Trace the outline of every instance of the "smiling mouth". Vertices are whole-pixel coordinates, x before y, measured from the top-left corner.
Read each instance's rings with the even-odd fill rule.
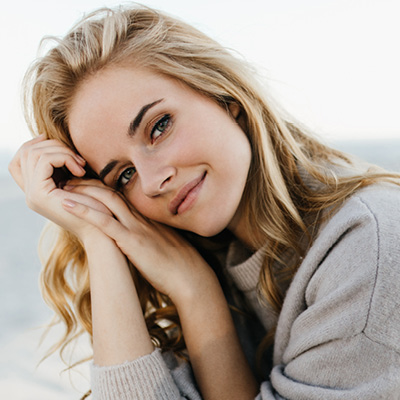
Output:
[[[205,179],[207,172],[204,173],[184,186],[172,200],[168,206],[169,211],[174,215],[180,214],[189,209],[194,203]]]

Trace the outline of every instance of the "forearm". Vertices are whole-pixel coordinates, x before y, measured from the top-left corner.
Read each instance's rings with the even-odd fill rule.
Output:
[[[144,319],[135,287],[125,257],[115,245],[112,239],[101,236],[84,242],[89,264],[92,313],[93,339],[94,363],[98,365],[111,365],[120,364],[126,361],[132,360],[152,352],[153,348]]]
[[[241,348],[227,303],[219,283],[216,278],[204,284],[202,282],[193,292],[186,295],[184,300],[177,306],[182,325],[185,339],[194,373],[204,399],[254,399],[258,392],[258,386]]]

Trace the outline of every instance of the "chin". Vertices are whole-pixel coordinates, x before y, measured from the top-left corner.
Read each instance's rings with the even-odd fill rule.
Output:
[[[186,229],[200,236],[207,238],[213,237],[218,235],[226,229],[231,230],[232,224],[238,217],[238,213],[231,213],[226,209],[230,206],[226,204],[224,210],[219,209],[215,209],[204,218],[204,212],[202,215],[202,219],[200,215],[195,217],[192,221],[193,223]],[[232,209],[237,210],[237,208],[232,207]]]
[[[190,231],[200,236],[208,238],[211,237],[215,236],[219,234],[224,230],[226,229],[228,224],[212,224],[208,226],[207,225],[203,225],[194,229],[191,229]]]

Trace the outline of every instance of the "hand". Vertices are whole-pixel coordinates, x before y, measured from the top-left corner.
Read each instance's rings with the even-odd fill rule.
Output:
[[[9,171],[17,183],[25,193],[27,205],[33,210],[80,237],[89,229],[93,231],[93,225],[85,223],[81,219],[73,218],[64,209],[61,204],[66,197],[71,198],[71,194],[59,187],[58,181],[63,179],[55,176],[63,169],[69,176],[82,177],[86,174],[84,167],[85,161],[66,146],[57,140],[48,140],[42,135],[21,146],[9,165]],[[74,194],[72,198],[103,213],[111,215],[110,211],[98,201],[86,196]]]
[[[77,201],[68,201],[64,203],[65,209],[74,215],[92,224],[115,241],[117,245],[141,273],[156,289],[170,297],[176,303],[183,301],[185,297],[194,295],[194,291],[206,288],[208,282],[216,283],[216,275],[194,248],[181,237],[175,230],[162,224],[150,221],[140,215],[124,200],[120,194],[103,188],[90,185],[81,185],[71,189],[71,194],[83,194],[97,200],[105,205],[112,213],[114,218]]]

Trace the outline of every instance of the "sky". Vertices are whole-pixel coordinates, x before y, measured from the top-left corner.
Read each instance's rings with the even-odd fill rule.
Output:
[[[198,1],[181,0],[142,0],[143,4],[163,10],[192,24],[224,45],[237,51],[255,65],[266,80],[268,89],[274,98],[293,115],[327,140],[400,138],[400,53],[398,49],[400,36],[400,2],[396,0],[205,0]],[[24,121],[21,109],[21,81],[28,66],[35,59],[40,39],[46,35],[62,36],[83,14],[104,6],[117,6],[121,1],[83,0],[56,1],[52,0],[18,0],[3,4],[0,15],[0,46],[2,53],[0,81],[0,151],[15,151],[30,135]]]

